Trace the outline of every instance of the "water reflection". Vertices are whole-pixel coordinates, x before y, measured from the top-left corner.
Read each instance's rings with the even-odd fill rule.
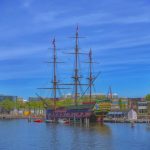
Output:
[[[136,150],[149,150],[150,144],[149,140],[150,138],[150,130],[148,130],[144,124],[138,124],[133,128],[131,128],[130,124],[91,124],[88,127],[84,125],[73,125],[69,126],[62,124],[49,124],[41,123],[43,124],[29,123],[24,120],[14,120],[12,121],[0,121],[0,149],[13,150],[19,149],[20,150],[78,150],[85,150],[83,149],[90,150],[125,150],[129,149]]]
[[[92,124],[91,123],[90,128],[93,129],[103,135],[105,135],[110,136],[111,134],[111,129],[108,125],[100,123],[96,124]]]
[[[49,145],[51,148],[51,149],[55,150],[59,149],[59,137],[58,128],[56,124],[53,124],[52,127],[50,135],[52,135],[50,137],[50,141]]]
[[[71,150],[81,150],[86,148],[88,150],[89,148],[89,150],[93,149],[110,150],[112,149],[111,136],[111,130],[108,125],[102,124],[90,124],[88,128],[87,126],[82,124],[82,127],[80,124],[76,124],[69,127],[72,131],[71,132],[71,138],[68,140],[72,143],[70,143]]]
[[[110,129],[109,125],[101,123],[94,123],[90,124],[89,126],[87,126],[83,124],[81,125],[82,124],[77,124],[71,125],[72,127],[76,128],[80,128],[83,130],[81,131],[86,130],[93,131],[99,133],[103,135],[107,135],[110,136],[111,134],[111,127]]]

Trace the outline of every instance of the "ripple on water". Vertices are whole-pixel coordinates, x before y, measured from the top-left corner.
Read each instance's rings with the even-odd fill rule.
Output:
[[[130,124],[111,124],[109,123],[104,125],[96,124],[91,124],[90,127],[76,126],[67,126],[60,124],[47,124],[43,123],[39,124],[35,123],[29,123],[25,120],[6,120],[8,121],[2,120],[4,121],[0,121],[0,150],[85,150],[83,149],[90,150],[126,150],[130,149],[135,150],[149,150],[150,144],[149,140],[150,138],[150,130],[146,128],[146,124],[137,124],[134,129],[130,127]]]

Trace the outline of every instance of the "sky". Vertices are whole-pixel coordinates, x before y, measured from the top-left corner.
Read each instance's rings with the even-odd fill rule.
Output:
[[[60,82],[69,82],[73,81],[69,78],[73,75],[73,56],[65,54],[74,50],[74,40],[68,37],[74,36],[77,24],[79,27],[79,35],[86,37],[79,40],[80,51],[87,52],[92,48],[93,60],[98,63],[93,64],[94,75],[101,71],[100,76],[96,79],[94,92],[107,94],[109,85],[111,86],[113,93],[118,93],[119,96],[130,97],[142,97],[149,93],[150,93],[150,0],[144,0],[78,0],[24,0],[1,0],[0,3],[0,72],[0,94],[7,95],[15,95],[20,96],[26,99],[30,96],[35,96],[35,93],[46,95],[51,91],[40,91],[36,88],[43,87],[51,87],[52,71],[52,65],[44,62],[52,60],[52,41],[55,36],[56,40],[56,45],[58,49],[57,54],[59,61],[63,61],[64,63],[57,66],[57,71]],[[81,64],[81,68],[80,66],[82,76],[86,78],[88,73],[88,66],[84,62],[88,61],[88,55],[86,56],[80,56]],[[61,93],[70,93],[70,91],[64,91]],[[87,82],[85,79],[83,82]]]

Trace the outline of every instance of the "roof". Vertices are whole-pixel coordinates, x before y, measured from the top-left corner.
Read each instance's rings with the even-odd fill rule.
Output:
[[[68,105],[67,110],[73,109],[77,110],[78,109],[93,109],[94,105],[95,104],[80,104],[82,105],[76,105],[78,106],[75,105],[69,106]]]

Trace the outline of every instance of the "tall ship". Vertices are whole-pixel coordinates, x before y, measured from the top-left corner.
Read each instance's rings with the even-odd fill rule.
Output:
[[[49,99],[52,100],[51,106],[48,105],[42,96],[41,99],[44,102],[46,110],[46,121],[49,122],[58,122],[62,120],[65,120],[70,123],[70,122],[75,123],[77,122],[89,124],[90,122],[103,121],[103,117],[110,111],[111,105],[111,101],[110,99],[106,99],[100,100],[96,97],[93,96],[92,91],[93,86],[96,79],[99,76],[100,72],[96,75],[93,74],[93,64],[92,49],[90,49],[88,53],[83,53],[80,51],[79,44],[79,30],[78,25],[76,29],[75,36],[71,38],[75,38],[75,44],[74,51],[67,54],[72,54],[74,57],[74,66],[73,70],[72,83],[60,83],[58,79],[57,73],[57,69],[58,64],[63,62],[58,61],[57,58],[57,50],[55,37],[52,42],[52,52],[53,52],[52,56],[53,58],[51,62],[47,62],[52,64],[53,70],[52,78],[51,87],[47,88],[41,88],[43,89],[47,89],[52,91],[52,97]],[[79,56],[85,55],[88,56],[88,61],[83,63],[87,63],[89,67],[88,71],[89,71],[87,79],[87,83],[82,83],[81,80],[82,79],[80,67],[80,61]],[[64,97],[60,100],[58,96],[58,90],[62,90],[67,89],[69,92],[70,88],[73,88],[73,93],[69,98],[65,97]],[[84,85],[84,89],[81,93],[80,89]],[[61,106],[58,104],[62,102]]]

